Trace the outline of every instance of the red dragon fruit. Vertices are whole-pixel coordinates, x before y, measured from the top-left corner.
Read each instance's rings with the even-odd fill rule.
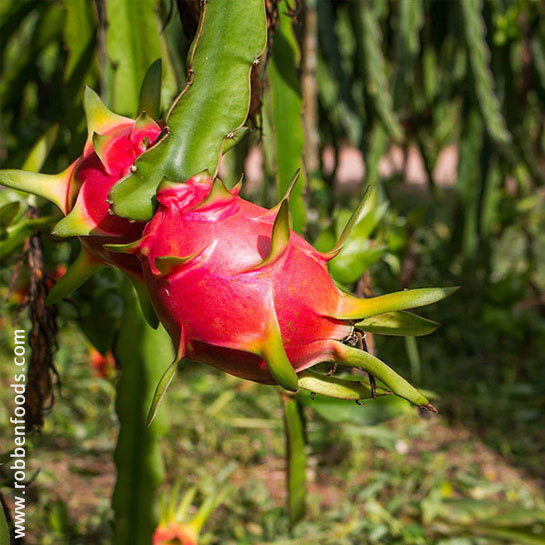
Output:
[[[109,351],[104,355],[93,347],[89,348],[89,362],[93,371],[93,375],[98,378],[102,378],[107,379],[113,376],[115,369],[115,359],[111,351]]]
[[[319,393],[351,399],[369,398],[370,384],[363,382],[344,381],[305,370],[321,362],[332,362],[366,370],[399,395],[419,405],[434,410],[425,397],[381,361],[366,352],[344,343],[353,338],[355,321],[368,318],[357,325],[364,330],[388,333],[388,324],[405,320],[421,320],[426,334],[435,329],[436,324],[401,310],[435,302],[447,296],[453,290],[434,288],[408,291],[367,299],[356,298],[339,290],[328,273],[327,264],[339,251],[351,227],[357,221],[361,204],[334,250],[322,254],[289,228],[288,194],[274,209],[268,210],[238,197],[239,186],[229,191],[217,177],[214,182],[206,172],[192,178],[183,184],[163,182],[157,195],[159,206],[153,218],[146,226],[141,241],[126,245],[109,245],[108,249],[138,255],[142,262],[147,287],[157,314],[169,333],[177,349],[177,358],[159,384],[152,413],[173,376],[178,361],[184,357],[209,364],[239,377],[266,384],[277,383],[294,392],[300,387]]]
[[[188,530],[184,524],[172,522],[169,524],[160,525],[155,531],[153,537],[153,545],[197,545],[197,540],[194,534]]]
[[[159,499],[160,521],[153,534],[153,545],[197,545],[201,542],[209,542],[208,536],[200,539],[201,531],[209,518],[225,501],[234,489],[229,485],[223,485],[225,481],[235,468],[237,464],[227,464],[208,484],[206,489],[201,485],[196,485],[181,493],[181,481],[176,482],[170,491],[162,492]],[[201,503],[198,507],[194,501],[200,488]],[[202,484],[206,483],[203,478]]]
[[[143,225],[109,214],[108,193],[114,184],[129,173],[137,157],[156,140],[161,131],[160,126],[143,112],[136,120],[114,114],[108,110],[94,91],[87,87],[84,96],[84,107],[88,129],[88,137],[82,155],[63,172],[57,175],[48,175],[18,170],[0,170],[0,184],[41,196],[55,203],[66,216],[53,229],[53,234],[61,237],[78,236],[83,246],[81,254],[67,274],[50,293],[49,302],[55,302],[74,289],[97,269],[105,265],[117,266],[137,282],[141,275],[140,263],[132,256],[109,252],[104,249],[104,244],[116,242],[121,243],[133,241],[141,236]]]

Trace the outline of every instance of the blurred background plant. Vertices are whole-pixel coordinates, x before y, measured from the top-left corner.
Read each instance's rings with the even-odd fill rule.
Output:
[[[261,70],[253,76],[249,134],[224,157],[221,174],[232,186],[245,172],[245,195],[266,206],[283,194],[295,169],[303,167],[305,188],[291,200],[294,225],[321,250],[332,247],[366,186],[373,186],[361,221],[341,254],[330,263],[337,283],[364,296],[416,286],[461,284],[463,292],[426,312],[444,327],[422,340],[367,335],[366,344],[420,386],[437,395],[441,417],[423,421],[402,401],[387,398],[368,402],[362,407],[302,395],[279,402],[273,389],[239,381],[198,365],[184,367],[169,397],[171,429],[149,456],[162,456],[166,470],[165,487],[179,479],[196,486],[199,472],[215,474],[232,459],[240,464],[228,480],[237,489],[209,519],[210,543],[452,544],[545,543],[543,483],[545,379],[545,3],[528,0],[392,1],[268,0],[269,44]],[[139,0],[137,11],[130,0],[57,0],[53,1],[5,0],[0,4],[0,45],[2,56],[0,162],[2,167],[59,172],[78,155],[87,137],[81,102],[84,83],[98,90],[107,104],[121,114],[134,115],[141,80],[150,64],[160,56],[163,62],[162,106],[166,107],[185,82],[184,60],[196,28],[199,2],[188,0]],[[63,385],[40,433],[31,437],[31,465],[38,472],[31,488],[28,543],[110,543],[112,538],[110,497],[115,474],[111,459],[118,430],[113,406],[116,378],[109,353],[118,334],[133,334],[134,324],[124,322],[123,280],[115,270],[101,272],[57,308],[58,348],[53,362]],[[27,301],[33,273],[26,264],[30,235],[40,229],[48,233],[54,211],[39,200],[3,189],[0,193],[0,275],[3,279],[1,348],[7,358],[11,347],[10,327],[31,326],[20,306]],[[53,282],[77,253],[76,244],[43,236],[45,269]],[[1,413],[0,454],[10,449],[8,413]],[[289,518],[284,515],[284,454],[288,452]],[[2,386],[9,384],[10,366],[1,366]],[[89,360],[89,343],[106,359]],[[308,490],[306,517],[296,526],[303,514],[305,477]],[[10,404],[8,388],[1,387],[2,402]],[[280,414],[284,413],[287,449]]]

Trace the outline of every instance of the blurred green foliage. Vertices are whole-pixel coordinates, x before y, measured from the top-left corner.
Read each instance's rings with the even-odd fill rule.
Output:
[[[520,532],[535,532],[534,543],[543,543],[540,527],[545,502],[537,482],[524,478],[462,427],[451,428],[437,419],[422,419],[404,400],[396,400],[397,410],[386,407],[383,399],[376,403],[369,401],[363,407],[339,402],[338,412],[319,399],[305,401],[305,407],[315,405],[316,411],[307,411],[309,497],[307,515],[291,537],[284,508],[284,442],[278,393],[272,388],[242,381],[200,364],[184,367],[169,393],[169,406],[184,409],[170,411],[170,432],[160,441],[167,474],[162,493],[169,491],[173,483],[182,481],[184,489],[206,482],[230,468],[229,481],[234,490],[204,526],[208,545],[308,544],[351,545],[395,544],[488,545],[526,541],[492,539],[490,530],[516,526]],[[114,481],[112,457],[118,427],[113,407],[116,378],[99,378],[91,366],[84,336],[74,327],[66,327],[60,335],[57,365],[63,380],[62,392],[40,435],[31,436],[30,475],[39,470],[31,488],[28,545],[106,545],[111,543],[113,514],[109,499]],[[196,505],[200,504],[212,489],[208,487],[197,493]],[[9,369],[1,366],[0,385],[9,380]],[[1,338],[2,353],[8,351],[9,335],[4,333]],[[0,402],[9,403],[9,391],[0,389]],[[0,428],[7,429],[6,413],[0,413]],[[396,416],[395,420],[378,426],[377,422]]]
[[[376,337],[379,352],[390,361],[405,367],[407,374],[442,397],[441,408],[456,421],[463,421],[516,463],[540,475],[545,443],[543,428],[545,374],[543,365],[545,316],[545,230],[545,83],[543,67],[545,5],[539,1],[455,2],[412,0],[389,2],[324,0],[316,3],[319,30],[318,75],[321,148],[332,146],[336,160],[344,146],[359,147],[365,160],[365,183],[373,186],[377,199],[371,211],[379,216],[374,231],[360,226],[346,249],[331,264],[331,273],[348,288],[353,288],[362,271],[376,260],[368,280],[375,293],[422,285],[462,285],[462,291],[427,314],[444,325],[431,337],[405,344],[402,340]],[[337,183],[332,190],[338,197],[321,208],[324,219],[334,209],[332,224],[317,237],[317,246],[330,246],[353,203],[347,204],[347,190]],[[434,171],[445,148],[455,149],[456,179],[445,183]],[[402,152],[402,167],[381,175],[379,164],[394,143]],[[420,155],[425,173],[423,184],[416,185],[408,179],[407,160],[415,151]],[[324,195],[331,195],[332,176],[325,176]],[[314,203],[325,199],[314,196]]]
[[[301,161],[300,91],[295,62],[304,42],[311,13],[317,16],[316,86],[320,158],[333,149],[334,164],[310,173],[304,196],[307,212],[306,233],[320,250],[333,247],[365,185],[374,187],[361,221],[340,255],[331,262],[331,272],[342,287],[381,293],[411,286],[462,285],[460,293],[426,314],[445,325],[436,334],[419,341],[376,337],[379,354],[441,399],[437,403],[451,429],[440,423],[420,420],[404,401],[385,398],[359,406],[300,396],[308,419],[309,515],[291,538],[283,511],[283,445],[279,407],[275,392],[198,366],[185,368],[172,390],[173,424],[162,446],[169,482],[181,478],[190,484],[234,459],[243,467],[234,477],[239,490],[212,519],[210,543],[353,544],[381,543],[470,545],[544,542],[543,499],[531,479],[543,482],[545,391],[545,51],[545,3],[529,0],[439,2],[430,0],[307,0],[290,28],[287,3],[281,2],[282,20],[270,63],[262,124],[226,156],[226,178],[236,181],[252,148],[261,147],[265,156],[265,174],[261,186],[246,190],[264,205],[276,199]],[[192,37],[191,24],[182,22],[171,0],[142,1],[142,11],[131,9],[131,2],[3,0],[0,4],[0,44],[2,68],[0,83],[0,162],[3,167],[20,167],[38,140],[58,129],[58,137],[40,140],[50,153],[34,149],[34,161],[45,160],[45,172],[59,172],[80,153],[86,135],[80,100],[84,83],[93,87],[119,112],[132,115],[139,97],[134,92],[148,66],[159,54],[163,61],[163,111],[185,82],[184,60]],[[56,360],[63,386],[41,436],[32,437],[34,469],[42,468],[33,490],[30,543],[110,543],[112,455],[117,426],[112,408],[114,384],[90,375],[86,343],[91,342],[104,353],[111,345],[123,315],[120,274],[104,270],[59,307],[60,340]],[[23,244],[39,220],[45,229],[52,209],[35,199],[27,201],[13,191],[0,191],[0,278],[8,286]],[[355,146],[365,160],[365,178],[356,190],[337,181],[342,149]],[[413,149],[421,156],[426,183],[412,184],[404,167],[385,174],[380,164],[395,145],[405,166]],[[43,237],[48,270],[75,258],[75,245]],[[84,485],[92,480],[100,491],[95,504],[67,496],[59,486],[60,476]],[[456,151],[456,179],[445,185],[435,173],[442,153],[448,145]],[[485,444],[528,474],[527,484],[497,474],[510,469],[496,456],[486,457]],[[23,266],[10,304],[2,302],[2,315],[13,320],[25,291]],[[21,219],[28,205],[39,205],[41,220]],[[284,121],[291,140],[273,139],[273,129]],[[8,327],[2,333],[3,356],[10,350]],[[131,52],[129,66],[118,61],[126,50]],[[305,222],[301,210],[295,211],[298,230]],[[474,435],[459,435],[457,430],[468,428]],[[9,429],[4,415],[0,427]]]

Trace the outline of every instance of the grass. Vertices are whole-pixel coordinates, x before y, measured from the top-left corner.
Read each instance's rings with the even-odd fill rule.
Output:
[[[290,537],[285,511],[284,442],[279,399],[275,389],[242,381],[197,364],[183,368],[168,395],[170,410],[170,431],[161,442],[167,470],[165,493],[179,478],[188,487],[216,474],[232,461],[237,465],[228,480],[235,489],[207,523],[202,543],[214,545],[274,544],[278,545],[327,544],[344,545],[387,544],[488,545],[513,542],[486,533],[475,521],[490,520],[490,510],[513,516],[513,508],[545,509],[545,499],[538,479],[529,476],[484,444],[475,431],[460,424],[447,422],[443,416],[422,417],[415,409],[402,405],[396,418],[375,425],[367,416],[377,413],[372,400],[361,407],[351,406],[357,412],[351,423],[341,425],[328,423],[311,406],[306,408],[309,441],[308,486],[308,516]],[[103,544],[110,542],[112,514],[109,501],[115,477],[112,456],[118,426],[113,411],[114,381],[93,377],[83,337],[73,328],[63,328],[56,359],[63,386],[42,432],[31,437],[30,466],[34,473],[28,512],[28,545]],[[10,407],[12,402],[8,385],[11,371],[9,365],[1,365],[0,397],[2,405]],[[11,448],[7,412],[0,417],[0,453]],[[543,519],[523,511],[538,539],[543,540]],[[6,338],[2,338],[4,355],[8,356]]]

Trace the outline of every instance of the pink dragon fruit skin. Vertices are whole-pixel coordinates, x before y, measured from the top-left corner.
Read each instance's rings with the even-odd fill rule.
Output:
[[[158,209],[144,230],[141,240],[129,245],[107,245],[109,250],[136,254],[140,258],[147,288],[157,315],[169,333],[177,349],[177,361],[183,358],[203,362],[236,376],[265,384],[278,383],[288,390],[296,391],[301,386],[301,372],[318,363],[328,361],[361,368],[373,373],[397,394],[419,405],[433,409],[424,396],[377,358],[340,342],[353,334],[355,320],[434,302],[448,295],[449,291],[417,290],[368,299],[355,298],[339,290],[329,274],[326,263],[340,251],[340,246],[323,255],[289,228],[288,196],[272,209],[268,210],[240,198],[236,187],[229,191],[218,178],[214,182],[206,172],[181,184],[163,183],[157,195]],[[164,380],[170,382],[173,373],[167,370]],[[165,387],[160,383],[157,394],[162,397]]]
[[[156,529],[153,536],[153,545],[169,545],[173,544],[182,545],[197,545],[197,539],[194,534],[181,523],[172,522],[167,525],[162,525],[157,528]]]
[[[296,372],[323,360],[324,343],[331,338],[342,339],[350,334],[351,326],[329,316],[337,306],[340,294],[327,270],[327,260],[300,236],[292,232],[289,244],[283,255],[271,264],[252,269],[268,257],[271,250],[271,235],[275,214],[238,197],[235,192],[207,205],[201,203],[210,192],[210,182],[192,179],[185,184],[163,189],[157,196],[159,207],[154,217],[146,227],[140,249],[146,282],[155,308],[172,338],[181,340],[188,358],[205,362],[231,374],[262,383],[275,383],[262,356],[263,343],[277,335],[279,327],[287,356]],[[162,256],[194,256],[184,263],[177,263],[169,270]]]

